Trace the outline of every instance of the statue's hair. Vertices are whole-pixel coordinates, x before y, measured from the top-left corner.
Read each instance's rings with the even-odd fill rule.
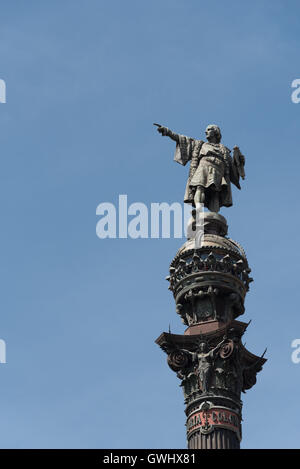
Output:
[[[213,128],[214,131],[217,137],[218,142],[219,144],[222,138],[221,130],[220,129],[217,125],[213,124],[211,124],[206,127],[209,128],[207,127]]]
[[[207,341],[207,340],[199,338],[197,341],[197,344],[198,348],[201,344],[205,344],[206,348],[208,348],[208,344],[209,345]]]

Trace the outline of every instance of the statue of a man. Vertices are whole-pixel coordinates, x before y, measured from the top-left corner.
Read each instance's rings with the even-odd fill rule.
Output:
[[[221,206],[232,206],[231,182],[240,189],[239,178],[245,178],[244,168],[245,160],[238,147],[234,147],[232,159],[230,155],[230,150],[221,143],[221,132],[219,127],[215,125],[209,125],[206,129],[206,134],[207,142],[174,133],[169,128],[154,123],[158,127],[158,131],[163,136],[167,136],[176,142],[176,148],[174,160],[183,165],[191,160],[189,175],[184,198],[184,202],[189,203],[196,207],[200,202],[212,212],[219,212]]]

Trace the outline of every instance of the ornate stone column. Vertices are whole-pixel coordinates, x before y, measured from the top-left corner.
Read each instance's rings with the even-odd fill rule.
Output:
[[[252,279],[249,275],[251,271],[244,251],[240,244],[227,237],[227,224],[225,218],[217,213],[205,212],[204,219],[204,233],[200,245],[195,243],[195,238],[189,239],[178,251],[170,266],[170,274],[167,278],[176,303],[176,312],[187,327],[183,335],[174,334],[163,332],[156,341],[166,354],[169,367],[176,372],[183,390],[186,408],[186,424],[188,449],[239,449],[242,436],[242,408],[241,393],[251,388],[256,382],[256,375],[261,369],[266,360],[249,352],[242,343],[242,337],[248,325],[236,319],[244,313],[244,300]]]

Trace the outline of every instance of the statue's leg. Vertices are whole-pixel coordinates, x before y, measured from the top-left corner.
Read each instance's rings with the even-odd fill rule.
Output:
[[[195,194],[194,199],[195,208],[193,216],[194,220],[193,223],[192,228],[194,232],[195,244],[195,248],[200,247],[203,233],[203,222],[201,222],[201,213],[203,212],[203,208],[205,205],[205,189],[201,186],[197,186],[197,189]]]
[[[204,394],[205,390],[205,383],[203,370],[200,369],[199,372],[198,377],[200,384],[201,389]]]
[[[194,201],[196,207],[198,206],[196,205],[200,203],[203,204],[205,203],[205,191],[203,187],[199,186],[198,186],[195,194]]]
[[[206,394],[209,390],[210,386],[210,373],[211,369],[209,366],[209,368],[205,370],[204,377],[205,384],[204,385],[204,391]]]
[[[205,395],[208,391],[209,386],[208,385],[208,370],[204,370],[206,371],[203,371],[202,390],[204,394],[205,392]]]
[[[219,198],[219,193],[215,191],[212,191],[211,195],[209,200],[208,209],[212,212],[218,213],[220,209]]]

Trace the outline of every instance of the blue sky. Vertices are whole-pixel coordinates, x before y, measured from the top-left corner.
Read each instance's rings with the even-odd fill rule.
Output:
[[[221,212],[229,220],[229,234],[245,247],[255,280],[246,299],[246,313],[240,320],[252,321],[245,336],[248,350],[259,355],[268,346],[268,361],[255,387],[244,395],[243,448],[286,448],[299,446],[298,399],[300,365],[291,363],[291,341],[300,337],[299,232],[300,106],[291,102],[291,81],[300,77],[299,58],[300,37],[299,26],[300,5],[295,1],[216,2],[167,0],[135,1],[23,1],[0,2],[0,77],[7,82],[7,104],[0,104],[0,168],[1,244],[0,337],[7,342],[7,364],[0,365],[0,447],[5,448],[185,448],[184,406],[179,381],[167,366],[165,356],[153,342],[163,330],[183,333],[165,277],[171,260],[184,239],[99,239],[95,234],[97,205],[102,202],[117,202],[119,194],[128,194],[128,202],[182,202],[187,169],[173,163],[174,142],[159,137],[151,122],[160,122],[180,133],[201,138],[207,123],[220,124],[225,146],[239,145],[246,156],[246,175],[242,191],[233,190],[234,206]]]

